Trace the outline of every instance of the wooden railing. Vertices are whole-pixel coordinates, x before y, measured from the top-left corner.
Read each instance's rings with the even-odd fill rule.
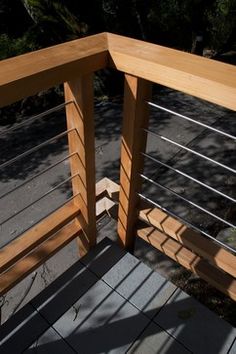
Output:
[[[80,254],[85,254],[96,242],[96,217],[114,205],[106,198],[119,190],[118,233],[121,245],[132,250],[136,237],[139,236],[234,299],[236,299],[236,258],[232,253],[159,209],[145,206],[141,203],[138,194],[141,190],[142,182],[140,175],[143,169],[144,158],[141,153],[145,151],[147,134],[143,129],[148,127],[149,112],[146,102],[151,96],[151,82],[157,83],[172,88],[230,109],[236,111],[236,69],[232,66],[178,51],[108,33],[103,33],[2,61],[0,65],[0,108],[58,84],[64,83],[65,100],[74,102],[66,106],[71,175],[75,177],[72,182],[74,198],[35,226],[1,249],[0,254],[0,295],[5,293],[36,268],[74,238],[78,239]],[[120,188],[105,179],[95,186],[95,161],[93,107],[93,72],[108,67],[125,72],[124,111],[121,149]],[[138,229],[137,222],[139,218],[148,222],[149,226]]]

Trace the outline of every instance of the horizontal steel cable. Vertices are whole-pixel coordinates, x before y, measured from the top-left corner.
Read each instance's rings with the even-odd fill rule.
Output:
[[[233,224],[223,219],[215,214],[204,208],[194,202],[193,202],[179,194],[167,187],[153,180],[142,174],[139,175],[145,180],[153,184],[170,193],[174,195],[187,203],[192,206],[200,210],[216,219],[221,222],[231,227],[236,228],[236,225]]]
[[[215,238],[206,232],[202,230],[196,226],[192,224],[185,219],[179,216],[178,215],[159,204],[153,201],[147,197],[140,193],[137,193],[140,198],[155,206],[173,217],[179,220],[187,226],[188,226],[194,230],[204,235],[208,238],[219,244],[233,253],[236,254],[236,249],[235,249],[220,241]]]
[[[203,127],[215,132],[231,139],[236,140],[236,136],[234,136],[225,132],[215,128],[206,124],[195,120],[191,118],[166,108],[149,101],[146,101],[148,105],[152,106],[156,108],[172,114],[181,118],[187,120]]]
[[[31,177],[24,181],[20,184],[15,187],[9,191],[0,196],[0,199],[3,198],[8,195],[12,193],[18,189],[19,189],[33,180],[41,175],[42,175],[55,167],[66,160],[70,158],[77,153],[73,153],[63,158],[46,168],[44,170],[37,173]]]
[[[221,167],[231,172],[236,174],[236,170],[232,168],[217,161],[210,158],[209,157],[202,154],[181,144],[174,141],[173,140],[159,134],[144,128],[143,129],[144,131],[163,140],[179,147],[191,153],[196,155]]]
[[[197,179],[171,166],[170,165],[159,160],[146,153],[141,153],[142,155],[159,164],[189,179],[206,188],[233,202],[236,203],[236,199],[233,198],[204,183]]]
[[[30,227],[28,229],[33,227],[40,222],[43,221],[43,220],[51,215],[62,207],[75,198],[79,195],[80,195],[79,191],[78,193],[74,195],[69,198],[64,202],[60,205],[51,211],[45,216],[44,216],[38,220],[36,222],[34,225],[30,225]],[[9,244],[13,241],[17,239],[20,235],[16,235],[16,237],[13,237],[15,238],[9,240],[9,242],[8,242],[2,246],[0,247],[4,247]],[[24,232],[28,231],[27,230],[27,229],[23,231]],[[21,233],[22,235],[22,232]]]
[[[10,132],[22,127],[23,126],[34,121],[44,117],[52,113],[60,110],[70,103],[73,103],[73,101],[69,101],[64,103],[63,103],[47,110],[34,116],[27,118],[25,117],[23,122],[19,123],[18,124],[14,126],[4,130],[0,132],[0,136],[4,134],[8,134]]]
[[[62,137],[67,135],[70,132],[76,128],[72,128],[70,129],[65,131],[53,137],[38,145],[28,150],[5,162],[0,165],[0,169],[4,168],[25,157],[47,145],[56,140]]]
[[[26,206],[22,209],[17,212],[1,222],[0,225],[1,226],[7,222],[11,219],[18,215],[44,198],[49,195],[56,190],[66,183],[70,181],[75,178],[79,174],[74,174],[76,175],[71,176],[58,184],[54,187],[52,188],[37,199]]]

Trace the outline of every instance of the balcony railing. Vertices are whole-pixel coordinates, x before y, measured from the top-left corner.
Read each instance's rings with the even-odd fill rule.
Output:
[[[0,295],[3,295],[73,239],[77,238],[80,256],[86,253],[96,244],[96,221],[98,216],[107,211],[115,204],[111,200],[119,193],[118,206],[118,233],[121,245],[132,251],[136,237],[140,237],[235,300],[236,296],[236,265],[235,250],[177,215],[158,202],[153,200],[142,193],[143,180],[171,193],[176,197],[228,226],[235,228],[236,225],[226,220],[194,201],[191,201],[148,176],[144,174],[144,159],[150,159],[156,163],[181,175],[228,200],[235,204],[236,199],[212,187],[206,183],[146,153],[147,134],[152,134],[157,138],[186,150],[193,154],[235,174],[235,168],[221,163],[199,152],[149,129],[149,106],[175,114],[183,119],[202,126],[235,141],[236,137],[168,109],[152,102],[152,83],[156,83],[197,97],[235,111],[236,107],[236,69],[232,66],[178,51],[108,33],[96,35],[2,61],[0,67],[0,108],[59,84],[64,83],[67,130],[36,147],[34,147],[0,166],[5,168],[18,159],[27,156],[59,136],[68,136],[69,151],[66,157],[70,162],[71,178],[73,195],[59,208],[28,230],[4,246],[0,252]],[[93,107],[94,103],[93,90],[93,72],[109,67],[123,72],[125,81],[123,125],[121,141],[120,186],[116,185],[107,179],[95,184],[95,144]],[[144,220],[148,225],[139,227],[138,219]]]

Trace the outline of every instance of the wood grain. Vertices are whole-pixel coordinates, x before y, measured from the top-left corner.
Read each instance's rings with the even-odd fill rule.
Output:
[[[217,104],[236,111],[236,70],[235,66],[223,63],[191,54],[161,46],[117,35],[108,33],[108,46],[110,58],[110,66],[118,70],[171,88]]]
[[[147,127],[149,115],[148,106],[145,101],[151,97],[151,83],[133,76],[125,75],[124,106],[123,129],[122,127],[121,148],[120,177],[119,209],[118,211],[118,233],[121,244],[126,248],[132,249],[135,239],[135,225],[138,215],[137,207],[138,199],[137,192],[139,192],[141,187],[141,179],[139,175],[142,171],[143,167],[143,157],[141,154],[144,150],[146,146],[146,133],[141,129]]]
[[[12,288],[29,274],[39,267],[40,265],[44,263],[57,252],[64,247],[69,243],[76,237],[81,233],[81,229],[78,229],[78,226],[75,221],[73,221],[64,227],[48,240],[47,240],[41,245],[33,252],[28,255],[20,260],[7,271],[0,276],[0,296],[4,295],[8,291]]]
[[[193,252],[192,252],[185,247],[161,232],[152,227],[142,227],[137,231],[137,235],[174,260],[183,266],[199,276],[213,286],[230,297],[234,300],[236,300],[236,282],[235,278],[226,273],[225,273],[211,265]]]
[[[118,201],[119,199],[119,194],[120,188],[119,184],[116,183],[110,179],[106,177],[105,177],[96,183],[96,197],[100,196],[100,198],[103,194],[103,196],[107,196],[113,200],[114,201]]]
[[[146,221],[150,224],[166,234],[197,254],[210,262],[224,271],[228,273],[234,277],[236,277],[236,257],[231,253],[219,245],[208,239],[199,233],[191,229],[179,221],[157,208],[145,208],[140,211],[139,215],[142,220]]]
[[[86,74],[109,66],[121,71],[186,93],[236,111],[236,70],[235,66],[227,64],[153,44],[109,33],[102,33],[96,35],[69,42],[2,61],[0,67],[0,107],[14,102],[22,98],[35,94],[40,91],[72,79],[76,75]]]
[[[10,104],[25,97],[33,95],[40,91],[67,81],[79,75],[84,75],[101,69],[107,66],[107,36],[105,32],[100,34],[72,41],[19,56],[1,61],[0,70],[0,107]]]
[[[64,84],[65,100],[74,102],[66,106],[67,128],[72,131],[68,133],[69,151],[73,155],[70,161],[71,175],[78,175],[72,182],[73,195],[79,195],[73,200],[79,207],[81,212],[80,216],[79,223],[83,231],[83,237],[78,238],[79,250],[81,256],[87,253],[89,249],[96,244],[96,214],[95,207],[96,203],[95,182],[95,145],[94,122],[94,112],[93,107],[94,103],[93,92],[93,74],[88,74],[76,78]]]
[[[79,213],[79,208],[75,205],[73,201],[69,201],[69,202],[37,224],[36,226],[30,229],[4,247],[0,251],[0,273],[1,273],[11,266],[44,241],[76,217]]]
[[[78,215],[79,210],[75,203],[71,202],[62,207],[56,212],[31,229],[1,250],[1,270],[6,272],[0,275],[0,296],[7,292],[28,275],[76,237],[82,237],[83,232],[74,218]],[[103,197],[103,190],[108,194],[111,187],[113,189],[117,184],[108,179],[98,182],[97,195],[98,200],[96,203],[96,216],[98,220],[104,213],[113,214],[116,205],[112,200],[107,197]],[[72,221],[64,227],[64,223]],[[63,228],[58,231],[59,227]]]

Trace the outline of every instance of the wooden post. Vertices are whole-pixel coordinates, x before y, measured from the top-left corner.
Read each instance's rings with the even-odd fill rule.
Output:
[[[137,194],[141,189],[141,179],[139,175],[143,169],[143,158],[141,154],[145,149],[146,145],[146,134],[142,128],[146,128],[148,124],[149,112],[148,106],[146,100],[150,99],[151,93],[151,83],[145,80],[126,74],[125,77],[124,102],[124,111],[122,135],[121,148],[120,186],[120,190],[118,216],[118,234],[122,245],[126,248],[132,250],[135,239],[135,225],[138,215],[138,198]]]
[[[79,174],[72,181],[73,194],[75,195],[74,201],[80,207],[81,213],[78,218],[78,222],[84,233],[78,238],[79,252],[81,256],[87,253],[89,249],[96,244],[96,214],[95,210],[96,206],[95,189],[95,149],[94,126],[94,120],[93,107],[94,103],[93,94],[93,74],[87,74],[64,84],[65,98],[66,101],[74,101],[66,106],[67,125],[68,129],[74,128],[74,130],[68,133],[69,149],[70,154],[77,153],[70,158],[71,175]]]

